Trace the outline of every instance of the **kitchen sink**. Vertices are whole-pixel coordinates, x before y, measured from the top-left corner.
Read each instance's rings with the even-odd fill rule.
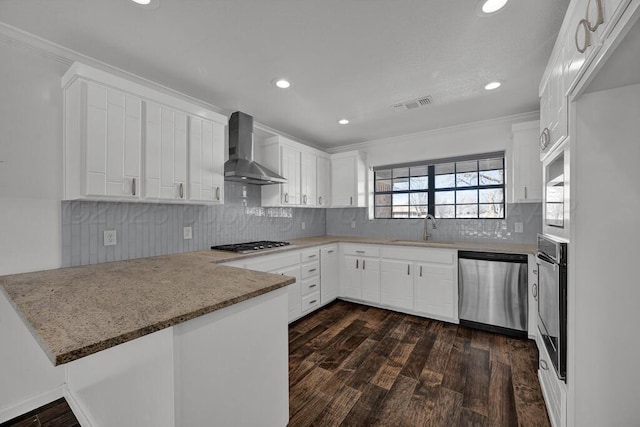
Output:
[[[457,244],[454,242],[445,242],[425,240],[405,240],[399,239],[397,240],[391,240],[392,243],[408,244],[413,245],[418,245],[439,246],[453,246]]]

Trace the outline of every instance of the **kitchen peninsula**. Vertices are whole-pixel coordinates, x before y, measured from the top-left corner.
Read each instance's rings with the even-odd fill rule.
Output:
[[[54,365],[65,364],[65,395],[79,420],[91,425],[207,425],[213,417],[222,424],[245,417],[257,417],[254,423],[267,421],[268,425],[286,425],[288,418],[287,347],[287,297],[285,287],[293,282],[293,278],[217,265],[205,251],[72,268],[36,272],[2,277],[0,281],[4,294]],[[242,411],[251,406],[253,411]]]

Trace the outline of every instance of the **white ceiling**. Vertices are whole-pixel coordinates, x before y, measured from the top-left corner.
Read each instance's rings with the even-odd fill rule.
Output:
[[[157,9],[140,7],[128,0],[1,0],[0,20],[86,55],[223,108],[228,112],[240,110],[253,115],[259,122],[313,144],[326,148],[538,110],[538,85],[570,0],[511,0],[506,8],[492,16],[478,16],[475,0],[160,0]],[[434,105],[401,112],[390,109],[393,103],[431,94]],[[294,83],[289,90],[275,89],[272,79],[285,76]],[[491,80],[503,81],[502,88],[488,93],[482,87]],[[345,117],[352,121],[348,126],[338,125],[336,120]]]

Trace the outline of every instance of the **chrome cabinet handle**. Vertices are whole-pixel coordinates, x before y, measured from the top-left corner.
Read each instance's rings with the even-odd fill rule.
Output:
[[[423,273],[422,272],[423,267],[421,265],[420,267],[419,275],[421,278]]]
[[[317,300],[313,300],[308,303],[311,305],[317,302]]]
[[[528,199],[528,191],[527,193],[528,188],[526,185],[524,188],[524,198],[527,199]]]
[[[602,0],[589,0],[587,7],[587,11],[586,16],[587,27],[589,31],[594,32],[598,29],[600,25],[604,23],[604,19],[603,10]],[[596,5],[597,15],[596,23],[592,24],[589,15],[591,8],[591,4],[595,1]]]
[[[309,286],[309,288],[313,288],[317,286],[316,284],[313,284]]]
[[[310,273],[316,271],[316,268],[312,268],[314,269],[309,269],[308,272]]]
[[[323,199],[321,195],[318,200],[319,200],[319,205],[322,205],[323,203]]]
[[[359,267],[359,261],[357,258],[356,263],[356,269],[360,268]]]
[[[535,270],[532,271],[534,272],[532,273],[537,275],[538,274],[538,270],[533,269]]]
[[[284,193],[284,203],[287,204],[288,204],[288,193]]]
[[[185,184],[181,183],[179,185],[179,198],[182,199],[184,198],[184,185]]]
[[[575,35],[575,41],[576,47],[579,53],[584,53],[591,44],[589,29],[589,24],[586,19],[582,19],[578,24]],[[584,28],[584,46],[580,46],[579,35],[581,26]]]
[[[541,368],[546,371],[548,371],[548,366],[547,362],[543,359],[540,359],[539,363]]]
[[[133,178],[132,181],[132,195],[136,196],[136,178]]]
[[[363,270],[365,270],[366,260],[363,259],[362,266]]]
[[[407,267],[407,274],[410,275],[410,264],[408,264]]]
[[[350,205],[353,205],[353,196],[350,196]]]
[[[220,187],[216,187],[216,191],[215,195],[216,199],[217,200],[219,201],[221,196],[220,191]]]
[[[303,195],[303,204],[307,204],[307,195]]]
[[[541,134],[539,140],[541,151],[544,151],[547,147],[549,143],[550,139],[550,136],[549,129],[545,127]]]
[[[359,250],[354,251],[359,254],[365,254],[365,251]]]
[[[334,253],[334,250],[330,250],[326,252],[329,253],[327,254]]]
[[[313,255],[308,255],[308,258],[312,258],[316,257],[316,254],[311,254]]]
[[[534,298],[537,302],[538,299],[537,297],[538,295],[537,284],[533,284],[532,287],[532,294]]]

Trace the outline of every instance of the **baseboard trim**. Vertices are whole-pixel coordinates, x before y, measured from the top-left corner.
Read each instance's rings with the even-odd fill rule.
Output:
[[[65,398],[68,404],[75,416],[78,421],[82,427],[96,427],[97,425],[83,409],[81,404],[66,384],[63,391],[63,393]]]
[[[9,407],[0,409],[0,423],[2,423],[29,412],[58,399],[64,396],[63,385],[56,388],[30,397],[20,402]]]

